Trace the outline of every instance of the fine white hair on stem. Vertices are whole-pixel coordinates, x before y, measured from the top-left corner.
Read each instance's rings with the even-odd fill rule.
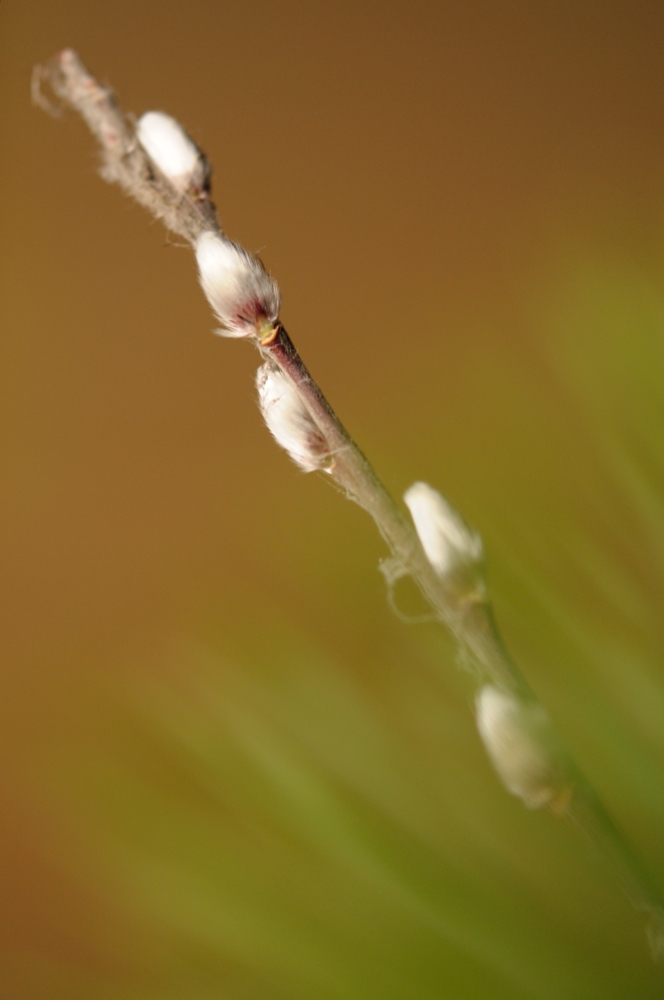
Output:
[[[206,184],[208,172],[207,162],[199,149],[178,121],[164,112],[148,111],[141,116],[136,125],[136,135],[140,144],[156,167],[179,189],[200,188]]]
[[[492,764],[508,791],[521,798],[527,807],[534,809],[549,805],[562,805],[569,790],[569,782],[564,763],[564,753],[556,738],[548,715],[539,703],[525,699],[491,685],[485,685],[480,691],[476,700],[477,723],[479,732]]]
[[[330,466],[330,453],[328,443],[314,422],[297,391],[277,366],[268,362],[258,369],[256,380],[259,406],[268,428],[279,445],[285,449],[293,461],[305,471],[327,470]]]
[[[409,509],[422,546],[429,561],[439,576],[443,577],[460,567],[468,567],[480,563],[483,558],[483,546],[480,536],[468,527],[459,513],[441,494],[424,482],[416,482],[405,493],[404,500]]]
[[[231,337],[249,337],[261,335],[276,323],[280,306],[280,293],[276,283],[265,270],[261,262],[242,248],[215,232],[206,231],[199,236],[195,244],[195,250],[201,286],[223,329],[218,332]]]

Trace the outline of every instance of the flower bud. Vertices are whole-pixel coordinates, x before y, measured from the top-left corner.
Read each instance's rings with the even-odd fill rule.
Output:
[[[169,179],[174,186],[183,191],[191,187],[206,187],[208,170],[207,162],[201,152],[179,123],[172,117],[162,112],[151,111],[144,114],[138,121],[136,127],[136,136],[141,146],[162,174]]]
[[[278,367],[268,362],[258,369],[256,382],[258,391],[260,409],[268,428],[279,445],[285,449],[293,461],[306,472],[324,469],[329,465],[329,451],[328,444],[307,410],[296,389]]]
[[[201,286],[212,308],[223,327],[219,332],[226,336],[239,337],[260,335],[277,321],[280,305],[280,293],[277,285],[267,273],[260,261],[235,244],[215,232],[205,231],[197,240],[195,250]]]
[[[437,573],[442,577],[457,569],[470,567],[480,563],[483,558],[483,546],[480,536],[466,525],[461,516],[435,489],[422,482],[417,482],[410,487],[404,496],[404,500],[409,509],[422,546],[429,561]]]
[[[535,809],[548,805],[561,807],[570,791],[564,752],[557,740],[547,714],[537,702],[528,702],[509,692],[487,684],[480,691],[476,701],[477,723],[480,735],[493,765],[507,790],[522,799],[528,808]]]

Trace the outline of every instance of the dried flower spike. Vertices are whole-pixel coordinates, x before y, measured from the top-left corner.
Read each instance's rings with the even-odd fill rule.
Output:
[[[184,191],[188,189],[203,189],[207,187],[209,172],[207,161],[197,146],[178,122],[170,116],[162,112],[151,111],[145,113],[138,121],[136,127],[136,135],[140,144],[161,173],[178,189]]]
[[[214,232],[206,231],[196,240],[195,249],[201,286],[223,328],[218,332],[231,337],[263,337],[277,321],[280,305],[280,294],[276,282],[268,275],[260,261],[235,244]]]
[[[260,409],[268,428],[279,445],[284,448],[292,459],[306,472],[329,469],[330,465],[329,447],[324,437],[314,422],[297,391],[280,369],[268,362],[258,369],[256,382],[258,391]]]
[[[466,525],[460,514],[434,489],[424,482],[417,482],[410,487],[404,496],[404,500],[409,509],[422,546],[429,561],[439,576],[443,577],[460,568],[466,568],[481,563],[483,559],[483,546],[480,536]]]
[[[528,808],[535,809],[548,805],[562,809],[569,797],[570,789],[564,753],[556,738],[548,715],[539,703],[526,701],[509,692],[487,684],[480,691],[476,699],[477,722],[479,733],[494,767],[508,791],[521,798]]]

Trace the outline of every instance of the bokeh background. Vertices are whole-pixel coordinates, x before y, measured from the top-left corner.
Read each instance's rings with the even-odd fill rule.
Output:
[[[94,143],[73,113],[55,121],[29,105],[30,68],[64,46],[73,47],[130,111],[165,109],[183,122],[214,161],[216,198],[227,233],[261,256],[283,286],[285,325],[342,418],[397,496],[418,478],[440,488],[485,536],[497,616],[512,651],[588,775],[664,890],[664,10],[660,2],[350,2],[4,0],[0,8],[3,142],[2,339],[1,681],[2,805],[0,992],[10,1000],[395,1000],[653,998],[662,996],[664,972],[650,961],[641,919],[592,845],[561,821],[526,810],[499,787],[475,735],[472,679],[457,670],[451,642],[433,625],[404,623],[389,610],[376,564],[387,553],[368,519],[318,477],[300,474],[268,438],[253,401],[254,351],[212,335],[213,319],[197,287],[191,253],[97,177]],[[396,598],[409,616],[422,611],[406,587]]]

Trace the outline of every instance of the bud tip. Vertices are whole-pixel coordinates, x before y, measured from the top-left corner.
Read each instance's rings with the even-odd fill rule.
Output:
[[[276,323],[280,305],[280,295],[278,287],[258,259],[216,232],[205,231],[198,238],[195,245],[195,251],[201,286],[223,328],[220,333],[233,337],[259,336],[263,334],[268,326]]]
[[[321,470],[328,471],[330,467],[329,447],[323,435],[317,427],[297,391],[277,365],[267,362],[258,369],[256,382],[258,391],[260,409],[268,428],[279,445],[285,449],[293,461],[306,472]]]
[[[487,684],[479,692],[476,703],[478,729],[492,764],[508,791],[522,799],[527,807],[533,809],[549,806],[560,809],[568,799],[570,791],[562,749],[556,738],[548,716],[539,703],[525,700],[507,691]]]
[[[429,561],[438,574],[442,577],[459,568],[471,566],[480,563],[483,558],[483,548],[480,536],[466,525],[462,517],[456,510],[440,493],[424,482],[416,482],[405,493],[404,500],[409,509],[422,546]]]
[[[174,118],[163,112],[149,111],[142,115],[136,126],[136,136],[141,146],[163,175],[180,187],[204,184],[206,171],[206,162],[200,150],[182,127]]]

